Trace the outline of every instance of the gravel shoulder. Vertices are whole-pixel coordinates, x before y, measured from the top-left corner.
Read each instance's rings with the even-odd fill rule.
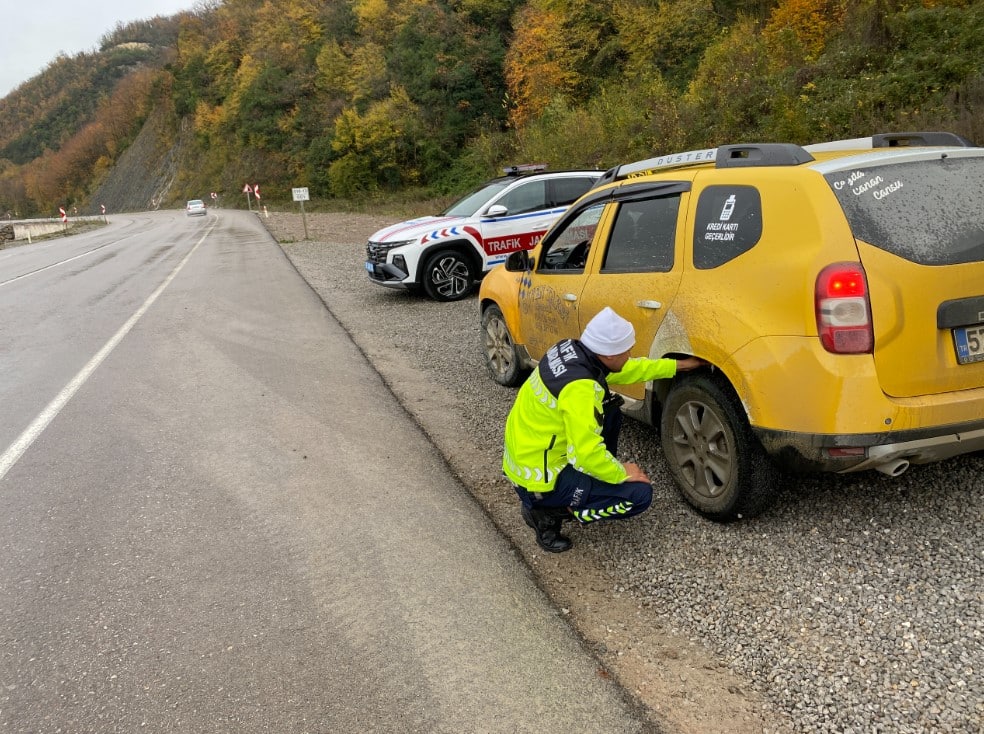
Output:
[[[556,556],[542,553],[518,515],[516,499],[499,471],[502,426],[515,393],[490,381],[482,361],[476,298],[444,305],[372,285],[362,273],[365,240],[373,231],[400,218],[361,214],[306,214],[306,227],[299,214],[272,213],[261,219],[293,263],[445,457],[451,469],[522,555],[540,583],[601,662],[600,674],[613,676],[670,731],[684,734],[822,732],[981,732],[984,718],[984,528],[981,496],[984,456],[965,457],[945,464],[916,467],[895,480],[878,474],[841,477],[790,477],[775,507],[761,517],[729,525],[709,523],[690,511],[667,477],[654,431],[628,420],[622,441],[622,458],[638,462],[655,480],[652,510],[630,522],[572,529],[573,551]]]

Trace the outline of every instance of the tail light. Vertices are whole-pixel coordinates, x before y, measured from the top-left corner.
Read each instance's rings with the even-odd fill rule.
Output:
[[[815,291],[815,311],[818,333],[825,349],[831,353],[844,354],[870,353],[873,348],[873,334],[869,296],[865,273],[859,263],[835,263],[824,268],[817,277]]]

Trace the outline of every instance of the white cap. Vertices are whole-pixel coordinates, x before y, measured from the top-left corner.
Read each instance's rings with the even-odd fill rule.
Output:
[[[630,322],[620,316],[609,307],[605,308],[590,320],[582,334],[580,340],[586,347],[596,354],[602,356],[611,356],[621,354],[631,349],[635,342],[635,335],[634,328]]]

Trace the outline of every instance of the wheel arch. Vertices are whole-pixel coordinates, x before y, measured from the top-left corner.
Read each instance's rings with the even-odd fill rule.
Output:
[[[517,317],[515,310],[508,307],[501,301],[496,298],[494,293],[490,295],[483,292],[480,296],[479,303],[479,316],[480,322],[490,307],[498,308],[504,320],[516,347],[519,352],[526,369],[531,369],[537,365],[538,361],[531,356],[527,348],[520,325],[520,321]]]
[[[709,362],[708,366],[686,374],[706,374],[724,391],[730,394],[743,411],[746,420],[751,425],[751,419],[746,402],[727,374],[717,365],[698,354],[693,354],[685,352],[668,352],[662,357],[677,360],[692,357],[697,357]],[[650,391],[651,395],[651,416],[652,424],[658,428],[661,424],[662,411],[670,391],[674,386],[684,375],[682,373],[673,377],[659,380],[654,380]]]
[[[749,422],[747,409],[729,380],[718,370],[703,368],[685,373],[681,378],[670,380],[665,402],[671,404],[689,391],[695,396],[703,394],[710,402],[720,405],[726,419],[729,413],[734,415],[732,427],[733,449],[730,472],[740,472],[726,493],[717,498],[700,498],[684,485],[678,469],[671,465],[670,470],[678,487],[690,505],[708,519],[723,522],[758,515],[772,504],[777,494],[781,470],[759,439]],[[667,421],[674,419],[666,414],[668,407],[660,410],[659,421],[661,447],[668,462],[674,462],[672,447],[674,441],[667,429]]]
[[[455,240],[439,241],[428,246],[421,251],[416,263],[416,272],[414,276],[415,282],[423,283],[423,272],[426,264],[433,255],[439,252],[448,250],[457,252],[465,256],[472,270],[474,280],[481,280],[483,273],[483,262],[476,250],[476,245],[467,239],[459,239]]]

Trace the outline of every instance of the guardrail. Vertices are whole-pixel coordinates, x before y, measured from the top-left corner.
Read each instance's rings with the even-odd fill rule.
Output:
[[[21,240],[31,241],[32,239],[56,232],[67,231],[75,224],[82,223],[105,223],[105,218],[101,216],[77,216],[72,218],[67,222],[62,222],[60,218],[37,219],[6,221],[0,220],[0,248],[5,242]]]

